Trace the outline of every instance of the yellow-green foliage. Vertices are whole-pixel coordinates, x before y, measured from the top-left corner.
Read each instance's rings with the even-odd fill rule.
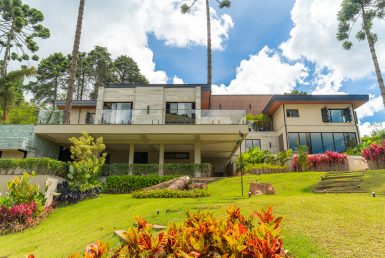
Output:
[[[73,137],[69,138],[69,142],[70,141],[72,145],[70,148],[71,154],[71,158],[77,161],[83,160],[87,160],[93,157],[99,158],[100,154],[104,151],[106,147],[104,143],[103,142],[103,138],[101,137],[96,139],[88,134],[87,132],[83,132],[81,136],[79,138]]]
[[[8,194],[8,198],[9,198],[11,203],[14,204],[29,203],[34,200],[38,198],[39,194],[39,189],[37,184],[32,184],[29,182],[31,178],[36,176],[36,172],[32,172],[32,174],[24,173],[23,176],[19,177],[20,176],[15,176],[12,180],[7,183]]]

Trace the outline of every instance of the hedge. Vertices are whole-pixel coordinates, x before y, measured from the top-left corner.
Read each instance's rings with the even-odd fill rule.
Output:
[[[136,164],[118,163],[113,164],[106,164],[103,168],[102,174],[105,176],[126,175],[158,175],[158,171],[163,167],[163,175],[167,175],[180,176],[185,175],[194,176],[196,172],[200,172],[202,176],[210,176],[212,169],[212,165],[208,163],[197,164],[189,163],[169,163],[161,165],[157,164]]]
[[[21,174],[24,172],[30,172],[35,171],[39,175],[53,175],[65,177],[68,173],[68,165],[67,163],[48,158],[26,158],[24,159],[0,159],[0,174],[4,175]]]
[[[137,191],[132,194],[132,197],[135,198],[139,199],[146,198],[193,198],[206,197],[210,196],[209,192],[205,189],[182,190],[181,190],[161,189],[160,190],[142,191]]]
[[[106,182],[105,191],[109,193],[130,193],[134,191],[149,187],[174,178],[173,176],[164,176],[151,175],[147,176],[110,176],[106,177]]]

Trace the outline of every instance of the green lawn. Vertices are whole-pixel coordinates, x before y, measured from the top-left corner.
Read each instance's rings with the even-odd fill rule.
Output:
[[[374,198],[369,194],[311,194],[311,188],[316,184],[323,173],[304,173],[279,174],[245,177],[245,193],[247,193],[249,181],[270,182],[277,190],[277,195],[271,196],[260,196],[251,198],[241,197],[240,181],[239,177],[225,179],[209,185],[211,197],[198,199],[133,199],[128,195],[104,195],[99,198],[82,202],[76,205],[55,210],[46,220],[36,227],[20,233],[0,237],[0,257],[23,257],[28,253],[33,253],[37,257],[65,257],[70,254],[82,251],[87,244],[99,239],[111,242],[112,247],[118,240],[113,235],[114,229],[125,229],[132,225],[134,216],[142,216],[152,223],[163,224],[182,221],[186,210],[207,209],[220,216],[224,216],[225,209],[231,205],[238,205],[246,215],[253,210],[272,205],[275,215],[284,216],[283,229],[285,248],[290,250],[296,257],[377,257],[383,256],[385,249],[385,196]],[[367,172],[363,186],[366,190],[379,192],[385,189],[385,170],[375,172]],[[159,209],[160,215],[156,215]]]

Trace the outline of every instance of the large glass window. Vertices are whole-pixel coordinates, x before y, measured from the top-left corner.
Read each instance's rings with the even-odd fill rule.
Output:
[[[326,113],[327,119],[325,116],[324,121],[325,119],[328,120],[323,122],[327,122],[338,123],[343,123],[352,122],[352,115],[350,107],[345,109],[326,109]]]
[[[191,124],[195,123],[195,103],[166,103],[166,124]]]
[[[105,124],[131,124],[132,116],[132,103],[129,102],[125,103],[121,103],[105,102],[104,104],[104,108],[102,114],[102,123]]]
[[[345,140],[346,148],[352,148],[357,146],[357,141],[356,134],[354,133],[345,133],[344,136],[345,136]]]
[[[286,112],[287,117],[299,117],[299,110],[297,109],[287,109]]]
[[[288,133],[288,138],[289,148],[293,150],[296,150],[300,144],[299,137],[298,133]]]
[[[321,133],[311,133],[311,139],[312,153],[323,153],[323,146],[322,137]]]
[[[346,149],[345,138],[343,133],[334,133],[334,137],[335,149],[337,152],[344,152]]]
[[[333,137],[333,133],[322,133],[323,143],[324,151],[335,151],[334,141]]]
[[[289,148],[295,150],[297,149],[299,145],[307,146],[309,153],[322,153],[328,151],[344,152],[348,148],[357,146],[356,133],[289,133],[288,136]]]
[[[246,139],[245,142],[245,147],[246,151],[250,149],[256,148],[257,147],[261,149],[261,140],[259,139]]]

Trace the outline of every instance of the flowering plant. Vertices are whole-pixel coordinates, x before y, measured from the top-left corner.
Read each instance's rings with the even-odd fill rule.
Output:
[[[327,151],[327,152],[319,154],[314,154],[308,155],[307,159],[311,169],[317,170],[325,167],[326,165],[330,169],[334,166],[346,164],[347,160],[347,155],[335,152]],[[295,155],[292,161],[292,165],[293,169],[297,170],[296,168],[300,167],[298,163],[298,157],[296,156]]]
[[[380,143],[382,144],[374,144],[376,143],[371,144],[368,148],[363,149],[362,154],[362,155],[366,160],[370,160],[378,162],[379,160],[385,161],[385,140]]]

